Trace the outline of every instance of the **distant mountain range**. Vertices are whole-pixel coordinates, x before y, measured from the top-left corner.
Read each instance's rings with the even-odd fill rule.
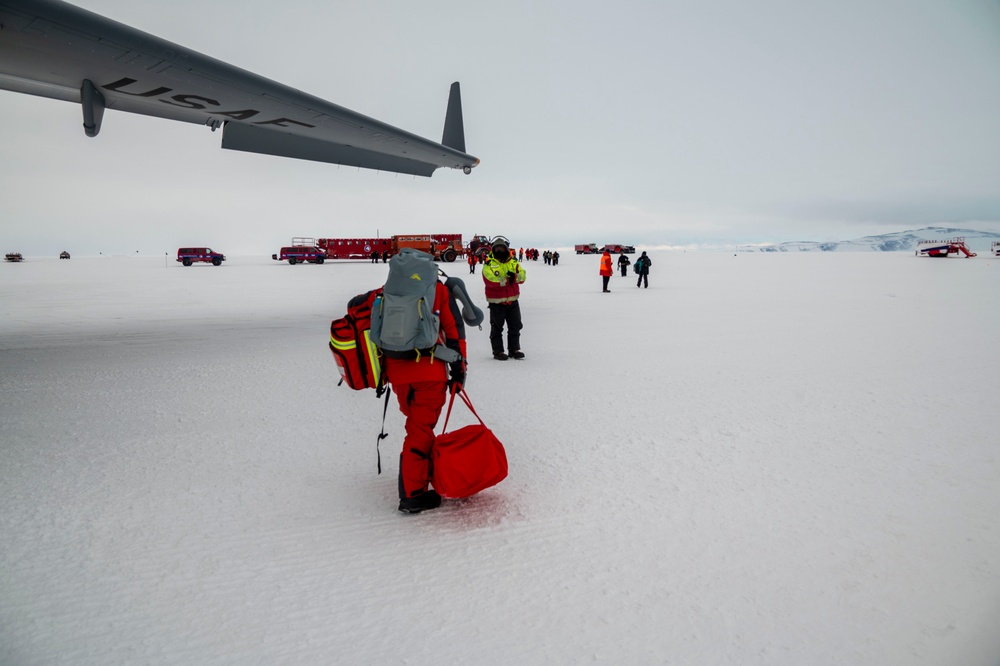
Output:
[[[963,236],[969,249],[976,251],[989,251],[993,241],[1000,241],[1000,233],[987,232],[977,230],[940,227],[926,227],[921,229],[863,237],[856,239],[837,242],[796,241],[760,246],[741,246],[739,251],[784,252],[809,251],[841,252],[846,251],[875,251],[886,252],[914,250],[920,241],[929,240],[945,240]]]

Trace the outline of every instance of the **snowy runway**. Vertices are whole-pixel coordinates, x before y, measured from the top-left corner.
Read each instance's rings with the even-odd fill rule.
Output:
[[[529,262],[522,297],[524,362],[491,360],[487,331],[469,330],[469,393],[480,414],[507,446],[511,475],[495,489],[416,517],[396,513],[395,476],[403,419],[391,404],[378,477],[374,447],[382,410],[373,395],[336,387],[336,370],[326,346],[329,324],[354,294],[382,283],[386,268],[361,262],[290,267],[262,258],[233,258],[221,267],[183,267],[154,258],[30,260],[0,269],[0,663],[351,664],[996,664],[1000,656],[1000,479],[996,427],[1000,382],[999,260],[918,259],[909,254],[654,254],[648,291],[616,276],[602,295],[596,258],[567,255],[556,268]],[[447,272],[466,279],[474,298],[483,306],[481,280],[456,263]]]

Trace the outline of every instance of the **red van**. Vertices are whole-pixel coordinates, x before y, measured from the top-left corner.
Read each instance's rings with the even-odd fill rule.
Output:
[[[272,254],[272,260],[287,261],[291,265],[298,263],[308,263],[323,264],[327,256],[326,251],[321,248],[314,245],[295,245],[291,246],[282,247],[279,254]]]
[[[206,263],[210,263],[217,267],[227,258],[222,254],[214,251],[210,248],[202,247],[187,247],[178,249],[177,260],[185,266],[189,266],[196,262]]]

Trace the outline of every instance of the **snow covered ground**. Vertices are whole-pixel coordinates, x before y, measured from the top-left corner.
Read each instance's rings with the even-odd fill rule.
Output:
[[[511,476],[496,488],[415,517],[397,513],[395,473],[403,418],[391,407],[378,477],[375,450],[382,408],[372,393],[340,388],[327,345],[329,319],[341,315],[348,297],[380,283],[387,268],[362,262],[295,266],[249,257],[187,268],[161,258],[32,259],[0,269],[0,664],[604,664],[993,665],[1000,663],[1000,477],[997,424],[1000,395],[1000,259],[920,259],[908,253],[815,254],[655,253],[649,290],[617,277],[602,295],[596,258],[566,254],[557,268],[529,262],[522,300],[526,361],[492,361],[486,331],[470,330],[469,396],[508,449]],[[481,280],[456,263],[449,272],[466,278],[482,305]]]

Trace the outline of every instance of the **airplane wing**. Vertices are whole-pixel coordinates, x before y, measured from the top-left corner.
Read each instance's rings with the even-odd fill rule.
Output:
[[[0,89],[46,97],[81,104],[86,135],[98,136],[105,108],[209,126],[213,131],[221,127],[223,148],[430,177],[439,166],[471,171],[480,161],[466,153],[459,84],[452,83],[442,142],[434,142],[284,85],[214,59],[59,0],[0,0]]]

